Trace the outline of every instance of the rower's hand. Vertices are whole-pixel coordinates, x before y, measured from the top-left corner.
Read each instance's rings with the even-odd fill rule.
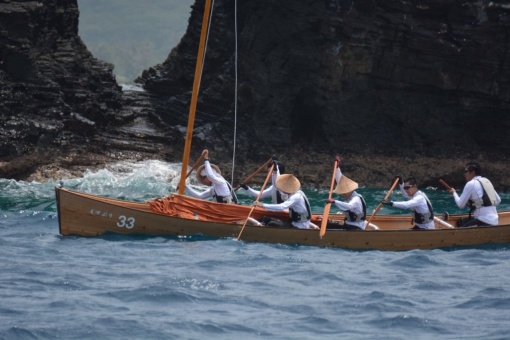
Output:
[[[403,184],[403,175],[401,174],[399,174],[394,177],[394,181],[398,179],[398,184],[401,185]]]
[[[388,200],[384,200],[380,202],[381,204],[389,206],[393,206],[393,201]]]
[[[329,203],[335,203],[335,200],[331,198],[329,198],[326,200],[326,204]]]
[[[263,208],[264,205],[262,205],[264,204],[258,201],[254,201],[253,204],[253,206],[261,208]]]
[[[245,190],[249,190],[247,189],[249,188],[247,184],[243,183],[240,183],[238,186]]]
[[[202,153],[202,155],[204,159],[208,159],[208,149],[204,149]]]
[[[279,162],[275,156],[272,156],[272,160],[270,164],[268,164],[268,169],[270,169],[272,165],[273,167],[273,171],[276,171],[278,166]]]
[[[337,155],[335,158],[336,166],[338,167],[340,166],[341,160],[340,156]]]
[[[455,191],[456,192],[454,188],[450,188],[449,193],[452,195],[454,195]]]

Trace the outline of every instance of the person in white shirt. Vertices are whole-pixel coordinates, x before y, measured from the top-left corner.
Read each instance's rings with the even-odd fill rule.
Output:
[[[425,229],[435,229],[433,208],[426,194],[418,189],[417,182],[414,177],[409,177],[404,180],[403,181],[401,176],[395,176],[400,179],[399,184],[400,189],[404,197],[408,198],[408,201],[392,202],[394,201],[384,200],[380,203],[402,209],[410,209],[413,214],[413,221],[415,224],[412,229],[418,230]]]
[[[339,225],[328,222],[327,229],[333,229],[360,230],[365,230],[366,210],[366,204],[362,196],[355,191],[358,187],[358,183],[355,182],[342,174],[339,166],[341,160],[339,156],[335,160],[338,165],[335,175],[335,179],[337,186],[333,192],[342,196],[344,201],[336,200],[332,198],[327,198],[326,203],[333,203],[341,210],[342,210],[345,216],[345,220],[343,225]]]
[[[458,227],[487,226],[495,226],[499,224],[499,220],[496,207],[502,200],[495,190],[491,182],[486,178],[481,176],[481,167],[479,163],[475,162],[468,162],[464,169],[464,175],[466,182],[460,198],[453,187],[450,192],[453,196],[458,207],[463,209],[467,204],[470,208],[469,217],[458,219]]]
[[[230,185],[221,175],[219,167],[213,164],[210,164],[208,151],[206,148],[202,154],[204,157],[204,164],[199,167],[196,172],[196,177],[199,182],[210,187],[210,188],[202,192],[197,191],[186,184],[185,192],[192,197],[203,199],[213,198],[216,202],[223,203],[232,203],[237,204],[237,198]]]
[[[285,197],[282,197],[281,193],[278,190],[276,186],[276,180],[278,176],[285,173],[285,169],[284,165],[280,163],[276,160],[273,160],[272,164],[274,165],[272,176],[272,185],[265,189],[262,193],[260,199],[271,198],[272,204],[277,204],[281,203],[285,201]],[[239,186],[245,190],[250,196],[257,198],[259,195],[260,191],[254,189],[242,182]]]
[[[287,227],[292,227],[304,229],[320,229],[310,221],[311,217],[311,210],[310,205],[306,196],[300,189],[301,185],[298,179],[294,176],[290,174],[284,174],[279,176],[278,176],[275,183],[278,190],[284,195],[288,195],[288,198],[283,203],[277,204],[267,204],[257,201],[253,203],[255,207],[263,208],[272,211],[283,211],[288,210],[289,214],[289,221],[284,221],[266,216],[263,219],[263,223],[268,226]]]

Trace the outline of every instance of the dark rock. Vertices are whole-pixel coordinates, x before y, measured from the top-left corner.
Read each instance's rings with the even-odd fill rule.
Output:
[[[44,2],[12,1],[0,4],[0,78],[2,82],[0,109],[0,137],[4,143],[8,141],[13,147],[2,150],[1,155],[4,159],[23,156],[37,151],[38,147],[45,146],[51,148],[58,147],[65,134],[92,135],[98,130],[119,121],[116,111],[120,106],[122,93],[111,71],[113,67],[94,58],[79,38],[77,27],[79,14],[76,1],[49,1]]]
[[[510,11],[508,5],[474,1],[438,1],[404,2],[396,0],[380,1],[262,1],[245,1],[238,8],[239,60],[238,123],[238,153],[260,159],[269,154],[325,153],[375,157],[398,157],[403,162],[422,158],[455,159],[459,167],[469,159],[483,156],[508,162],[510,134],[509,98],[510,94],[508,52],[509,45],[508,34]],[[233,95],[234,74],[233,0],[218,0],[215,5],[202,82],[196,125],[210,125],[219,138],[231,135],[235,117]],[[162,106],[154,106],[161,122],[170,126],[183,123],[187,115],[189,92],[197,48],[203,1],[196,1],[186,35],[163,64],[154,66],[137,80],[161,100]],[[375,184],[377,179],[369,179],[369,184]]]
[[[298,174],[305,185],[327,187],[332,156],[341,153],[347,161],[345,171],[362,185],[386,187],[396,173],[416,174],[424,185],[436,185],[439,177],[461,186],[463,176],[457,172],[469,160],[478,158],[498,188],[510,189],[507,169],[510,140],[510,118],[509,47],[510,7],[503,3],[473,1],[431,0],[416,2],[363,0],[289,1],[250,0],[237,5],[238,52],[235,56],[234,0],[216,0],[196,113],[191,158],[197,157],[203,148],[209,148],[215,160],[229,167],[236,165],[236,177],[243,178],[274,154],[286,163],[288,171]],[[76,0],[47,0],[43,2],[13,0],[0,3],[0,155],[0,176],[20,179],[49,176],[61,167],[78,172],[89,163],[90,167],[121,159],[161,158],[170,161],[180,161],[190,106],[204,0],[197,0],[193,7],[187,32],[165,61],[144,71],[137,81],[144,89],[123,91],[112,74],[112,65],[95,59],[78,36],[78,10]],[[237,164],[230,164],[235,130]],[[236,83],[238,98],[234,99]]]
[[[462,150],[495,154],[508,153],[510,119],[508,115],[510,90],[509,81],[507,22],[499,19],[510,15],[510,9],[493,3],[442,1],[423,1],[419,3],[395,1],[302,1],[289,2],[259,1],[245,2],[238,7],[239,53],[239,103],[240,134],[250,141],[249,145],[240,144],[249,153],[255,148],[275,150],[301,145],[333,151],[337,145],[350,152],[406,156],[445,156],[458,154]],[[234,118],[233,87],[234,82],[233,0],[216,1],[206,57],[196,124],[213,124],[219,135],[230,133]],[[166,125],[185,124],[198,42],[203,0],[194,6],[187,33],[165,62],[146,71],[137,81],[162,101],[155,112]]]

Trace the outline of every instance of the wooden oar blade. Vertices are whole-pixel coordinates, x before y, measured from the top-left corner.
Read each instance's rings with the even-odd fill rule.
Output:
[[[378,212],[382,207],[382,204],[380,203],[373,212],[369,219],[367,223],[370,223],[372,219]]]
[[[321,224],[320,233],[320,237],[323,237],[325,234],[328,221],[328,218],[331,206],[331,203],[327,203],[329,204],[326,204],[323,214],[323,218]]]
[[[328,219],[331,206],[331,203],[326,203],[326,204],[323,215],[323,219],[321,223],[320,231],[319,235],[321,238],[325,235]],[[337,159],[335,159],[334,164],[333,173],[331,181],[330,190],[329,189],[328,199],[331,199],[334,185],[336,172],[338,166],[337,162],[338,163]]]

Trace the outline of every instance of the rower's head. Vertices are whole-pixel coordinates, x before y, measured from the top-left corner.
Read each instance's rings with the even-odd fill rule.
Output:
[[[346,200],[352,195],[353,191],[346,193],[340,195],[342,196],[344,200]]]
[[[481,176],[481,167],[479,163],[477,162],[470,162],[466,164],[464,168],[464,174],[466,181],[470,181],[471,180],[476,176]]]
[[[348,199],[352,194],[359,186],[358,183],[352,180],[344,175],[342,175],[336,187],[333,192],[337,194],[340,194],[344,199]]]
[[[410,176],[405,179],[403,183],[403,188],[409,196],[413,196],[418,190],[417,181],[415,177],[414,176]]]
[[[282,193],[287,194],[292,194],[296,192],[301,189],[300,181],[294,176],[290,174],[284,174],[277,177],[276,182],[276,186]]]
[[[201,183],[207,186],[211,186],[212,185],[212,181],[207,177],[205,169],[205,164],[200,166],[197,170],[196,175],[197,180]],[[214,165],[216,164],[211,164],[212,169],[215,176],[220,175],[221,175],[221,171],[218,166]]]

